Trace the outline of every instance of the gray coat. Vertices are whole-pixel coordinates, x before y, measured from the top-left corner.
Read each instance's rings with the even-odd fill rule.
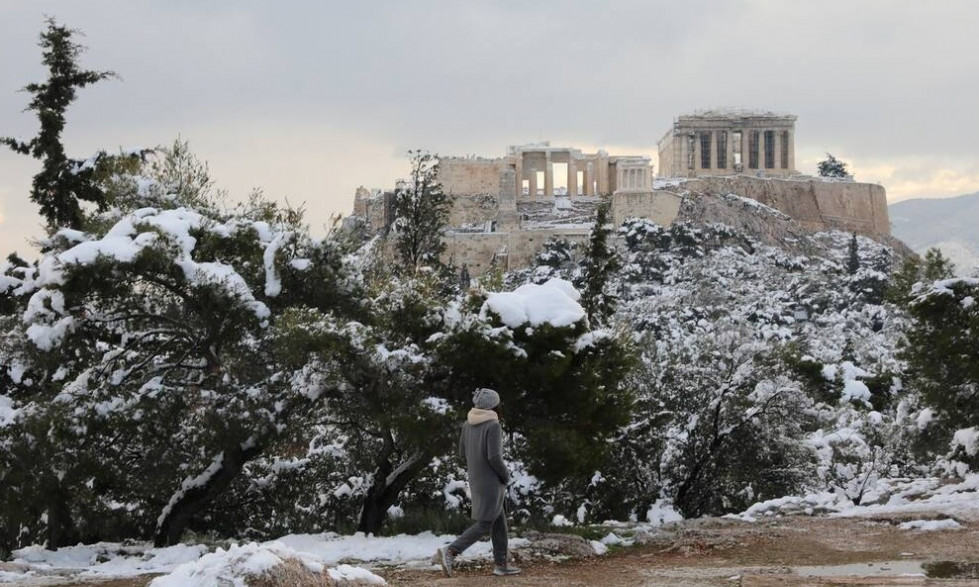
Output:
[[[502,430],[500,424],[496,419],[475,424],[471,424],[467,421],[462,427],[459,445],[460,456],[466,459],[472,502],[472,520],[493,521],[502,513],[506,487],[511,479],[502,458]]]

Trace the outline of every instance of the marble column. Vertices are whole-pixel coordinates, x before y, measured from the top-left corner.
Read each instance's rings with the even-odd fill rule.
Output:
[[[518,151],[515,158],[515,197],[517,201],[521,200],[524,196],[522,191],[524,178],[523,171],[523,155]]]
[[[568,197],[573,198],[577,197],[578,193],[578,175],[577,164],[573,157],[570,157],[567,165],[567,193]]]
[[[544,198],[554,198],[553,181],[553,165],[550,159],[550,152],[547,152],[545,161],[546,160],[544,184]]]
[[[788,160],[788,169],[791,173],[795,171],[794,153],[794,130],[790,130],[788,133],[788,139],[789,143],[788,152],[789,155]]]

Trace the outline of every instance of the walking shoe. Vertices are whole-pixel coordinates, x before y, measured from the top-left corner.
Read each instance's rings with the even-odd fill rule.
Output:
[[[496,565],[493,570],[493,574],[499,576],[504,576],[515,575],[521,573],[521,569],[507,565]]]
[[[454,554],[447,548],[439,548],[433,556],[431,560],[431,564],[437,564],[441,566],[442,570],[446,577],[452,577],[452,567],[454,563]]]

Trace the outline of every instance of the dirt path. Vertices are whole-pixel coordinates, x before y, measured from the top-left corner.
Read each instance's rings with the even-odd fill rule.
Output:
[[[614,549],[605,556],[559,562],[536,558],[515,561],[525,571],[517,577],[494,577],[488,564],[463,563],[452,578],[446,578],[434,567],[418,568],[384,567],[371,569],[394,586],[553,587],[563,586],[680,587],[827,587],[837,585],[979,585],[979,566],[974,580],[928,579],[922,576],[898,576],[903,572],[921,573],[920,563],[927,561],[979,562],[979,522],[962,521],[962,529],[925,532],[898,529],[901,519],[788,517],[753,524],[715,519],[689,521],[676,530],[653,535],[645,545]],[[144,587],[149,578],[107,581],[79,581],[59,584],[107,587]]]
[[[492,577],[489,566],[460,569],[451,580],[432,570],[380,569],[376,571],[392,585],[473,586],[598,586],[647,587],[726,586],[759,587],[800,585],[979,585],[979,578],[970,581],[916,577],[881,576],[877,573],[916,572],[920,561],[979,561],[979,525],[969,524],[962,529],[928,532],[902,531],[896,526],[900,520],[876,519],[793,518],[776,519],[768,523],[748,524],[723,520],[706,520],[688,524],[668,541],[616,550],[604,557],[560,563],[521,561],[524,574],[510,578]],[[849,572],[871,578],[859,580],[855,576],[831,575]],[[825,574],[818,578],[805,577],[810,573]],[[855,565],[851,568],[833,568],[840,565]],[[873,563],[861,567],[856,563]]]

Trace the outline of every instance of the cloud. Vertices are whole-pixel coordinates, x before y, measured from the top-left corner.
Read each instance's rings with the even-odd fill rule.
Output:
[[[845,150],[833,150],[833,155],[847,163],[848,169],[857,181],[882,184],[886,189],[888,201],[892,203],[910,198],[936,198],[957,196],[979,191],[979,165],[976,161],[959,158],[938,157],[926,154],[890,158],[853,156]],[[825,154],[809,149],[801,153],[797,152],[797,168],[804,173],[814,174],[819,161],[825,159]]]
[[[210,161],[217,181],[239,197],[251,186],[263,186],[271,196],[309,202],[310,216],[326,210],[349,212],[349,196],[358,185],[389,186],[403,171],[403,151],[418,147],[445,154],[502,155],[507,145],[548,139],[559,144],[656,157],[655,145],[677,114],[701,108],[733,105],[797,113],[797,167],[810,174],[827,150],[848,161],[860,180],[883,182],[892,199],[979,191],[979,173],[966,162],[979,160],[979,149],[969,128],[979,128],[979,110],[972,104],[979,87],[979,60],[972,59],[979,4],[972,0],[943,0],[941,11],[926,3],[885,0],[798,2],[762,0],[693,0],[681,3],[624,0],[603,4],[579,0],[533,2],[430,0],[410,2],[212,2],[126,3],[37,0],[33,2],[0,2],[0,18],[10,33],[0,37],[0,134],[28,138],[36,132],[36,119],[22,111],[29,98],[17,89],[44,78],[36,41],[46,13],[86,32],[83,67],[116,70],[124,79],[86,87],[70,110],[64,137],[70,156],[83,157],[106,147],[165,144],[181,135],[202,159]],[[11,174],[7,154],[0,154],[0,177],[16,195],[25,193],[34,171]],[[38,225],[17,220],[21,200],[4,206],[5,228]]]

